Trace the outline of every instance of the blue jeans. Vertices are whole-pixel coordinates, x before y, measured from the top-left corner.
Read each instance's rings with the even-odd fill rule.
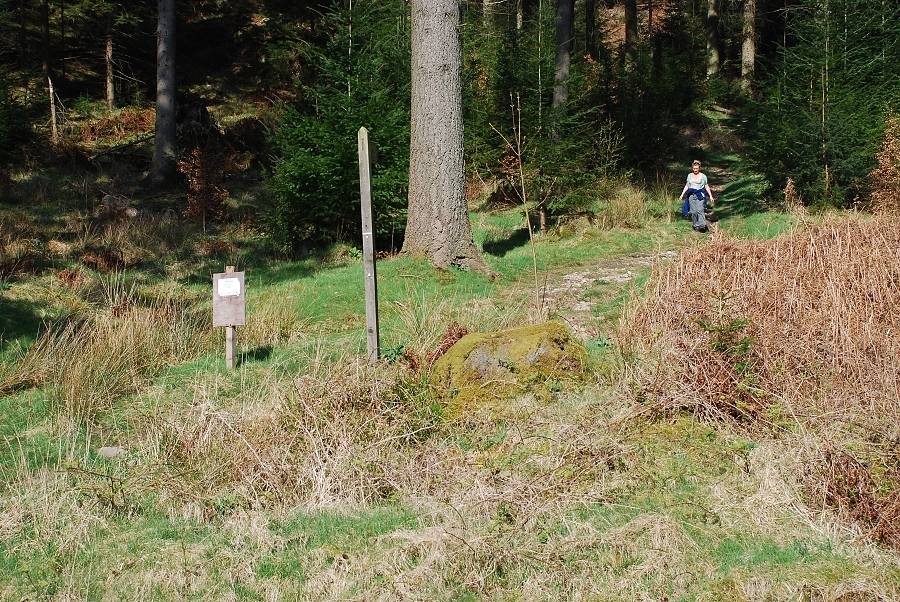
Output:
[[[693,227],[701,230],[707,228],[707,224],[704,211],[705,209],[705,201],[697,196],[692,194],[688,197],[689,210],[689,214],[691,218]]]

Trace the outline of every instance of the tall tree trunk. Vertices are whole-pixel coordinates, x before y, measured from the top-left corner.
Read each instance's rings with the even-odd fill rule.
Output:
[[[175,14],[175,0],[158,0],[157,62],[156,128],[153,161],[151,169],[151,180],[154,185],[164,185],[174,177],[176,162],[176,92],[175,61],[176,57],[175,38],[176,19]]]
[[[594,60],[598,60],[599,56],[597,43],[596,30],[596,0],[585,0],[585,33],[586,49],[590,57]]]
[[[708,59],[707,70],[707,76],[712,77],[719,74],[721,65],[720,50],[721,44],[719,32],[720,28],[719,6],[720,0],[708,0],[708,8],[706,28],[707,32],[707,55]]]
[[[653,38],[652,65],[652,74],[654,78],[658,79],[662,76],[663,68],[663,38],[658,34]]]
[[[461,63],[461,41],[459,35],[459,0],[411,0],[411,133],[408,216],[403,251],[407,253],[426,256],[438,267],[459,266],[485,272],[489,271],[473,241],[466,203],[464,174]]]
[[[636,0],[625,0],[625,55],[628,62],[632,65],[636,64],[637,60],[638,32],[638,12]]]
[[[50,117],[51,137],[52,144],[56,145],[59,139],[58,135],[56,113],[56,103],[54,87],[52,82],[50,40],[50,17],[49,0],[43,0],[41,6],[42,45],[42,69],[48,89]]]
[[[26,0],[18,0],[16,10],[18,23],[17,38],[17,45],[19,56],[19,60],[24,62],[26,55],[26,8],[27,4]]]
[[[105,88],[107,109],[111,111],[115,108],[114,68],[113,67],[113,36],[112,27],[110,26],[107,32],[105,50],[106,80],[106,84]]]
[[[65,58],[66,40],[65,17],[65,0],[60,0],[60,47],[63,53],[60,57],[59,64],[60,73],[63,80],[66,76],[66,63]]]
[[[49,9],[49,0],[43,0],[41,6],[41,10],[42,46],[42,68],[45,79],[51,77],[50,68],[50,32]]]
[[[552,108],[557,109],[564,106],[568,97],[568,81],[570,72],[573,35],[574,9],[574,0],[556,0],[556,52]]]
[[[756,0],[744,0],[743,21],[743,38],[741,58],[741,87],[746,94],[750,94],[752,91],[755,68],[755,51],[756,45],[755,41],[756,31]]]
[[[524,24],[525,0],[516,0],[516,27],[517,31],[522,31]]]

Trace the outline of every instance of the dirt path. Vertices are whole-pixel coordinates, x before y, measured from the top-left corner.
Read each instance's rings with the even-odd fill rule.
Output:
[[[616,307],[616,298],[620,301],[626,287],[640,275],[648,273],[655,263],[671,261],[677,258],[679,253],[675,250],[666,250],[653,254],[637,254],[606,259],[593,266],[583,267],[576,271],[552,275],[548,280],[546,297],[551,316],[566,322],[576,336],[585,341],[607,337],[612,334],[620,305]],[[754,179],[752,175],[740,173],[740,163],[735,160],[735,150],[714,146],[708,149],[704,166],[715,201],[712,219],[709,223],[711,235],[720,228],[720,219],[726,223],[755,202],[753,189],[746,186],[745,182]],[[712,128],[730,132],[730,128],[720,122]],[[697,236],[688,227],[685,234]],[[686,165],[684,174],[690,169]],[[677,180],[684,176],[677,174]]]
[[[654,254],[636,254],[607,259],[594,266],[584,267],[577,271],[554,275],[549,278],[545,298],[550,315],[566,322],[577,337],[586,341],[610,335],[610,324],[601,316],[595,315],[595,308],[598,303],[609,302],[622,292],[625,287],[641,275],[649,272],[654,264],[661,261],[670,261],[677,257],[677,251],[669,250]],[[593,294],[597,288],[605,289],[598,295]]]

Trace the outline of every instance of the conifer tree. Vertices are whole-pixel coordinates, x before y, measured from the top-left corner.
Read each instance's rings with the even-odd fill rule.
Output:
[[[799,0],[789,14],[784,44],[765,84],[764,93],[746,130],[756,162],[775,187],[781,188],[788,177],[792,178],[804,199],[840,205],[849,203],[866,191],[865,178],[872,168],[888,112],[900,96],[900,4],[850,0]]]

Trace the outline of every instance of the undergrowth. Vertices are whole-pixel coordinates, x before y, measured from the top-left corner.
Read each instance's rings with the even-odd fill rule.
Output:
[[[642,396],[664,412],[689,410],[706,419],[733,421],[749,432],[766,433],[793,442],[804,455],[808,504],[829,508],[874,540],[896,548],[900,531],[898,516],[900,461],[895,451],[900,421],[898,337],[900,330],[900,262],[895,250],[900,247],[900,233],[890,219],[843,216],[800,227],[790,234],[765,243],[720,239],[683,255],[679,261],[654,273],[644,299],[633,303],[620,324],[620,339],[627,356],[642,358],[630,364],[630,377]]]

